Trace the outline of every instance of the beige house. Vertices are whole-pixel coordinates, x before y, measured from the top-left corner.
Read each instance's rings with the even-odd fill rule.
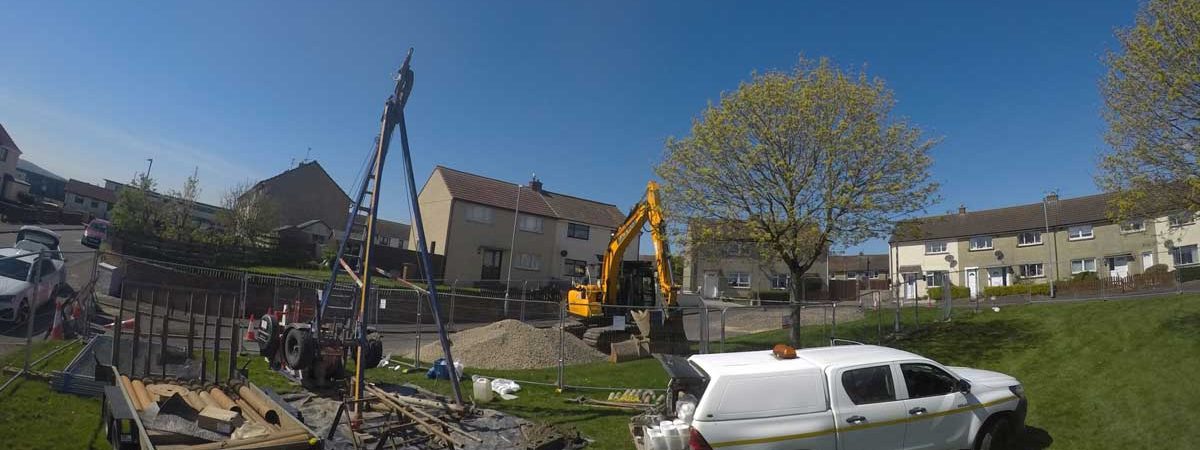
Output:
[[[17,166],[22,152],[1,124],[0,126],[0,198],[10,202],[17,203],[22,193],[28,194],[30,190],[30,184],[18,177]]]
[[[919,218],[901,225],[890,242],[889,266],[897,275],[895,285],[902,298],[920,298],[926,296],[928,288],[948,285],[967,286],[973,296],[979,296],[987,286],[1005,286],[1017,283],[1044,283],[1051,279],[1067,279],[1085,272],[1092,272],[1101,278],[1122,278],[1141,273],[1148,267],[1169,261],[1170,257],[1162,252],[1162,225],[1168,218],[1114,223],[1108,216],[1111,193],[1064,199],[1052,194],[1039,203],[970,212],[961,206],[957,213]],[[1187,233],[1182,226],[1178,228],[1183,243],[1197,243],[1200,233]]]
[[[743,298],[780,299],[787,296],[792,281],[788,270],[784,263],[759,255],[754,243],[739,241],[727,241],[689,248],[685,251],[682,287],[684,291],[693,292],[707,298]],[[828,275],[826,258],[820,258],[804,275],[809,293],[825,287]]]
[[[503,282],[511,276],[511,280],[564,281],[596,274],[612,233],[624,220],[626,215],[614,205],[545,190],[540,181],[534,179],[525,186],[439,166],[437,166],[421,190],[419,197],[428,247],[431,253],[445,256],[445,280],[463,283]],[[627,248],[623,259],[637,261],[640,246],[636,241]],[[409,248],[416,249],[415,227],[408,240]]]

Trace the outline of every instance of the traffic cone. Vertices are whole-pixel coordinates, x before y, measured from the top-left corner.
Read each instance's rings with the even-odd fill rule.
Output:
[[[63,329],[62,312],[63,314],[62,303],[56,299],[55,306],[54,318],[49,340],[61,340],[64,338]]]
[[[246,341],[256,341],[255,328],[255,317],[252,313],[249,318],[246,333],[244,339]]]
[[[135,322],[135,318],[130,318],[121,322],[121,326],[122,330],[132,330]],[[106,329],[112,329],[115,323],[115,322],[103,326]]]

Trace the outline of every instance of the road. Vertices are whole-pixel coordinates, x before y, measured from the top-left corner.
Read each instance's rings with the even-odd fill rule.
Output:
[[[91,277],[94,257],[94,250],[81,245],[80,240],[83,230],[83,226],[58,226],[45,226],[61,234],[60,248],[65,254],[68,282],[72,289],[78,289],[85,285]],[[15,324],[11,322],[0,322],[0,355],[23,348],[26,342],[27,324]],[[54,309],[52,304],[47,304],[37,311],[35,316],[33,336],[34,340],[40,340],[50,326]],[[19,225],[0,224],[0,247],[11,247],[14,243]]]

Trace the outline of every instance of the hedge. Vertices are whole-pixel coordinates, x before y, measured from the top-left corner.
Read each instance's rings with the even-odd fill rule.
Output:
[[[952,285],[950,293],[953,299],[969,298],[971,294],[969,287]],[[943,292],[941,287],[933,287],[928,289],[928,295],[931,300],[939,300],[943,299]]]
[[[1195,267],[1181,267],[1177,268],[1179,280],[1181,282],[1185,282],[1200,279],[1200,266]]]
[[[1023,284],[1004,286],[994,286],[986,287],[983,292],[985,297],[997,297],[1017,295],[1028,295],[1026,294],[1048,296],[1049,294],[1049,285],[1044,282],[1039,284]]]

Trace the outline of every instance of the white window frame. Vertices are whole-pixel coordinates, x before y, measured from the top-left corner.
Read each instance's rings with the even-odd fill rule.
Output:
[[[1168,216],[1168,222],[1170,227],[1179,227],[1195,223],[1195,213],[1191,212],[1179,212]]]
[[[1044,263],[1028,263],[1019,265],[1020,270],[1019,270],[1021,278],[1045,278]],[[1037,267],[1037,273],[1033,275],[1029,275],[1027,269]]]
[[[1120,226],[1121,233],[1125,234],[1143,232],[1146,230],[1145,221],[1143,220],[1132,220],[1130,221],[1122,222]]]
[[[1200,262],[1200,254],[1198,254],[1198,246],[1194,244],[1190,245],[1177,247],[1171,249],[1172,261],[1175,267],[1185,267],[1194,265]],[[1184,253],[1188,254],[1190,261],[1184,262],[1182,257]]]
[[[749,272],[741,271],[736,271],[734,272],[729,272],[727,278],[729,279],[728,286],[737,289],[749,289],[751,286],[751,275]]]
[[[970,239],[969,244],[969,250],[972,251],[993,250],[993,236],[975,236]],[[981,242],[986,239],[986,246],[978,245],[976,244]]]
[[[466,217],[468,221],[473,222],[487,224],[492,224],[494,221],[494,214],[492,208],[481,205],[470,204],[468,205]]]
[[[1039,231],[1026,231],[1018,234],[1018,247],[1034,246],[1043,244],[1042,235],[1043,233]],[[1032,236],[1035,238],[1032,240],[1027,240],[1025,236]]]
[[[541,255],[533,253],[527,253],[523,252],[517,254],[513,264],[513,268],[534,271],[540,270],[542,260]]]
[[[523,214],[518,214],[518,229],[521,231],[540,234],[544,232],[544,219],[538,216]]]
[[[775,274],[770,277],[771,290],[787,290],[790,283],[790,274]]]
[[[1087,272],[1097,272],[1097,263],[1096,258],[1081,258],[1071,260],[1071,274],[1077,274]],[[1080,268],[1076,270],[1076,263],[1078,263]],[[1087,267],[1090,261],[1090,269]]]
[[[1072,226],[1068,228],[1068,241],[1076,241],[1092,239],[1094,238],[1094,229],[1092,225],[1079,225],[1077,226]],[[1086,235],[1082,233],[1086,229]],[[1076,235],[1077,230],[1079,235],[1077,237]]]
[[[931,241],[924,244],[925,254],[929,255],[940,254],[948,253],[948,242],[944,241]],[[941,249],[937,251],[931,250],[935,247],[940,245]]]
[[[924,276],[927,288],[939,287],[943,287],[946,283],[948,275],[945,271],[925,271]]]

